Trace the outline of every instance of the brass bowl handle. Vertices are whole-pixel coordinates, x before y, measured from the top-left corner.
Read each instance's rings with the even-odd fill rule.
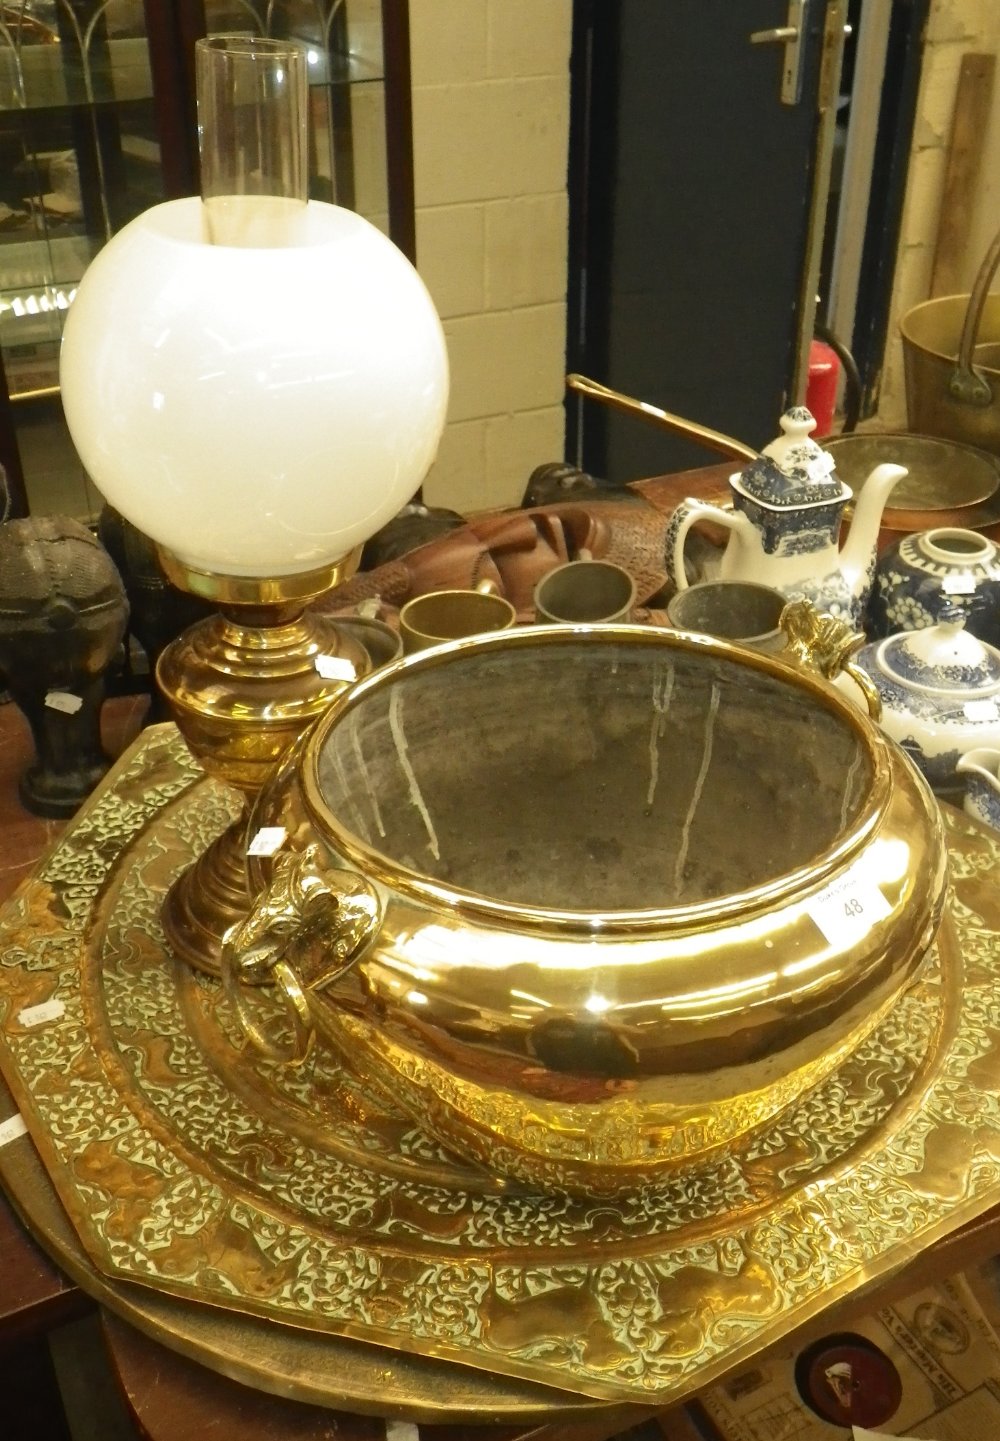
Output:
[[[788,603],[782,612],[779,623],[786,636],[786,647],[780,654],[784,658],[814,671],[831,681],[841,674],[847,674],[864,694],[871,720],[880,722],[882,711],[881,697],[869,675],[850,658],[867,642],[864,633],[853,630],[847,622],[828,614],[819,612],[811,602],[801,599]]]
[[[318,847],[312,844],[303,852],[279,857],[270,884],[256,899],[247,917],[225,933],[222,952],[223,988],[249,1041],[263,1057],[300,1067],[310,1057],[316,1040],[311,995],[334,982],[357,962],[381,926],[382,906],[376,891],[356,872],[321,868]],[[274,983],[292,1027],[291,1045],[279,1044],[256,1019],[247,1001],[247,987]]]
[[[1000,232],[990,245],[974,284],[966,312],[956,365],[949,379],[949,394],[958,402],[984,407],[992,403],[993,396],[991,386],[983,373],[974,366],[972,358],[986,301],[994,275],[1000,263]]]

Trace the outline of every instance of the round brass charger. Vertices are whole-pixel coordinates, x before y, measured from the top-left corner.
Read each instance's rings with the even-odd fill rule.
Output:
[[[933,437],[903,433],[851,434],[823,442],[833,456],[840,478],[853,490],[857,499],[870,472],[883,461],[903,465],[909,473],[893,488],[881,522],[885,528],[898,530],[949,523],[959,525],[966,523],[956,514],[972,507],[979,507],[996,495],[1000,482],[996,458],[974,447]],[[917,527],[905,523],[917,516]]]

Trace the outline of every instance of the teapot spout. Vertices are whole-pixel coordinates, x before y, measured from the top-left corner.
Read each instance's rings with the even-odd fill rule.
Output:
[[[899,480],[908,474],[906,468],[893,463],[881,463],[872,470],[860,490],[850,525],[850,532],[841,554],[841,568],[845,576],[857,577],[859,581],[866,576],[874,556],[882,514],[890,493]]]

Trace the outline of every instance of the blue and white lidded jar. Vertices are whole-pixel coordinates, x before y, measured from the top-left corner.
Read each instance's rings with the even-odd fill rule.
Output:
[[[942,527],[907,535],[885,551],[879,559],[869,611],[869,631],[875,638],[930,626],[941,618],[944,608],[953,602],[964,613],[966,631],[990,644],[1000,646],[1000,548],[977,531]]]

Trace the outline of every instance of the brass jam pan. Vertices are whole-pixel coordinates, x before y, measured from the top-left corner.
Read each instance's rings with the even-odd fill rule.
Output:
[[[969,511],[987,512],[1000,521],[1000,475],[995,458],[972,446],[928,436],[901,433],[850,434],[823,442],[835,460],[839,477],[858,495],[873,468],[887,459],[906,467],[908,473],[894,488],[882,519],[882,527],[891,530],[912,530],[934,525],[957,525],[974,528]]]

